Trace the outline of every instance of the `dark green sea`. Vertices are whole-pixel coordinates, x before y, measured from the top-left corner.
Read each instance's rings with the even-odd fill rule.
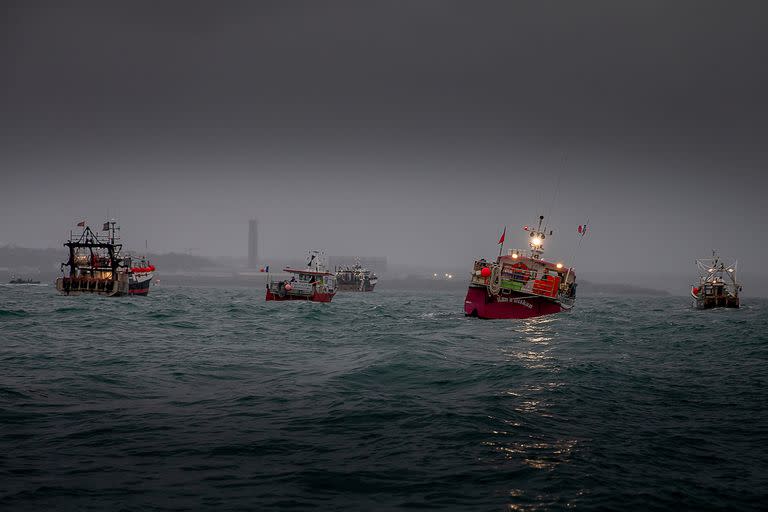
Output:
[[[768,502],[768,300],[746,299],[741,310],[694,311],[686,297],[581,297],[574,312],[531,320],[487,321],[463,317],[463,292],[382,292],[337,295],[332,304],[264,302],[262,289],[156,287],[147,298],[63,297],[49,287],[1,286],[0,291],[0,510],[394,510],[408,508],[448,510],[758,510]]]

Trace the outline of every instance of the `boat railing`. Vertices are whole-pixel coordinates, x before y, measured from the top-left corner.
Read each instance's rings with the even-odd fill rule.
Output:
[[[282,291],[287,293],[303,295],[311,295],[313,292],[313,284],[308,282],[298,281],[293,281],[282,279],[284,280],[269,280],[268,285],[269,289],[274,293],[278,293]],[[285,287],[290,285],[290,290]]]
[[[112,279],[99,278],[83,276],[78,276],[74,277],[64,277],[60,278],[61,288],[63,291],[70,292],[108,292],[113,291],[117,282]]]
[[[528,268],[518,268],[507,265],[500,266],[502,284],[505,281],[513,281],[521,283],[528,283],[529,281],[538,279],[540,271]],[[489,277],[483,277],[481,273],[482,267],[499,267],[498,263],[489,263],[481,260],[475,263],[475,267],[472,273],[472,282],[478,284],[488,284]]]
[[[548,269],[537,269],[505,264],[491,263],[480,260],[475,262],[475,269],[471,274],[471,284],[484,285],[491,287],[498,287],[499,293],[506,294],[517,292],[552,298],[568,294],[568,285],[563,283],[563,277],[558,273],[554,273]],[[492,274],[486,277],[482,275],[482,267],[488,267],[492,269]],[[498,280],[495,284],[491,282],[492,278]]]
[[[726,284],[727,283],[720,282],[716,283],[708,283],[704,284],[701,288],[701,292],[704,297],[720,297],[729,295],[733,294],[733,293]]]
[[[307,282],[296,281],[287,283],[291,285],[291,293],[310,294],[313,292],[313,285]]]

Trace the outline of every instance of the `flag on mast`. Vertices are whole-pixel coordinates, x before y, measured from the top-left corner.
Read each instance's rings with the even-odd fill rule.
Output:
[[[82,221],[76,224],[78,225],[76,226],[81,227],[85,227],[85,221]]]
[[[582,237],[586,234],[587,230],[587,227],[588,223],[584,223],[586,224],[580,225],[578,227],[578,232]]]
[[[498,242],[499,248],[499,256],[500,258],[503,250],[503,245],[505,240],[506,230],[506,226],[505,224],[504,229]]]

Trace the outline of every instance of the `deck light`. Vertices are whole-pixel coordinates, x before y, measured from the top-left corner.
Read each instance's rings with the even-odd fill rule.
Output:
[[[542,242],[541,238],[537,237],[536,237],[532,240],[532,244],[535,246],[540,246]]]
[[[556,266],[558,269],[562,269],[563,268],[563,264],[561,263],[557,263]]]

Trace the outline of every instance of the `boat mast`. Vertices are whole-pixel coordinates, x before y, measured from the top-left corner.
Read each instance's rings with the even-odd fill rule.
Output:
[[[733,291],[734,296],[737,296],[740,288],[737,278],[737,273],[738,261],[734,260],[727,265],[726,262],[721,260],[713,249],[711,259],[700,259],[696,260],[699,271],[699,280],[700,286],[703,285],[720,283],[727,284],[723,276],[727,276]]]
[[[109,223],[111,227],[111,239],[110,243],[114,245],[115,244],[116,236],[116,231],[118,228],[116,227],[116,223],[115,219],[111,219]]]
[[[540,215],[537,229],[531,232],[529,245],[531,249],[531,258],[536,260],[540,259],[543,252],[543,242],[546,237],[545,230],[542,230],[542,224],[544,219],[544,215]],[[551,236],[552,231],[548,232]]]

